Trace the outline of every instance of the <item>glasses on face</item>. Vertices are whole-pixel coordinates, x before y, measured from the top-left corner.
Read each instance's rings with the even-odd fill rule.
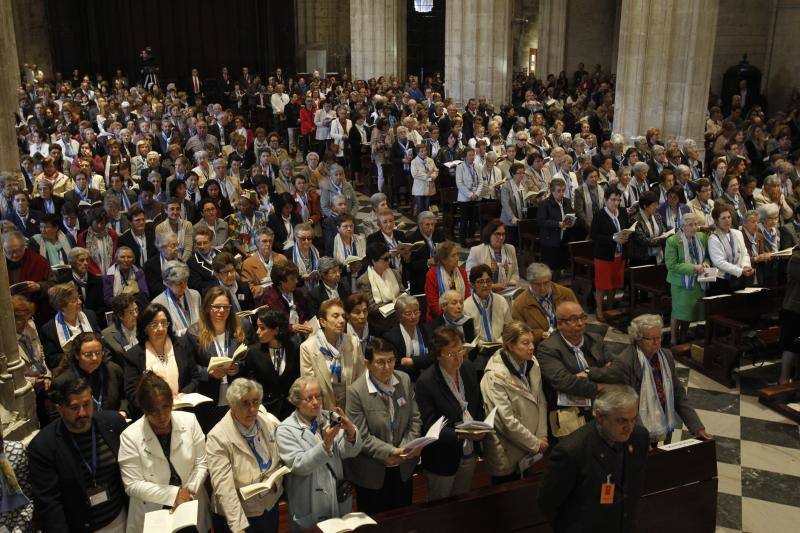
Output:
[[[315,401],[317,402],[321,402],[323,397],[319,394],[316,395],[311,395],[304,397],[300,398],[300,400],[307,403],[311,403]]]
[[[313,237],[309,236],[298,236],[297,239],[299,241],[311,241]]]
[[[91,351],[81,352],[81,357],[84,358],[90,359],[95,358],[101,358],[104,354],[103,350],[98,350],[94,351]]]
[[[215,312],[223,312],[231,309],[233,305],[227,304],[212,304],[211,306],[210,304],[210,309]]]
[[[155,330],[162,329],[168,329],[169,325],[170,325],[169,321],[165,320],[158,320],[160,321],[155,321],[148,324],[147,328],[153,331]]]
[[[486,278],[483,278],[475,280],[474,285],[477,286],[486,286],[491,284],[493,280]]]
[[[494,232],[492,235],[492,236],[505,238],[506,236],[506,232],[504,231],[500,232]]]
[[[453,359],[458,357],[462,357],[464,356],[466,352],[465,348],[462,347],[458,349],[457,350],[446,353],[442,353],[441,356],[448,359]]]
[[[382,368],[391,367],[395,365],[396,363],[396,358],[390,358],[386,359],[381,359],[373,361],[372,364],[378,367]]]
[[[240,403],[245,407],[250,408],[257,408],[262,404],[262,400],[260,399],[251,399],[253,400],[242,399]]]
[[[418,309],[414,310],[407,310],[402,313],[403,316],[408,317],[412,317],[419,316],[422,312]]]
[[[582,322],[586,322],[589,317],[585,314],[580,314],[582,315],[577,315],[569,317],[559,318],[557,319],[558,321],[568,325],[574,325]]]

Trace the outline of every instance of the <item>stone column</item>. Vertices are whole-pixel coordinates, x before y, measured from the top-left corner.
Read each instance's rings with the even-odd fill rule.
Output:
[[[634,136],[643,135],[649,127],[661,128],[662,138],[682,140],[690,137],[702,145],[704,129],[704,113],[707,102],[716,32],[719,0],[666,0],[662,2],[651,2],[647,0],[623,0],[620,26],[614,123],[614,132],[623,134],[627,141]]]
[[[19,67],[15,34],[12,0],[0,0],[0,55],[0,173],[7,174],[19,175],[19,156],[14,125],[16,121],[14,115],[17,108],[17,90],[20,84]]]
[[[48,17],[47,19],[45,0],[12,0],[16,35],[18,39],[17,46],[19,64],[36,64],[44,73],[46,79],[52,79],[53,74]]]
[[[307,72],[311,71],[311,66],[306,65],[306,50],[326,50],[328,71],[337,71],[341,74],[349,67],[350,31],[350,15],[349,2],[344,2],[337,0],[295,0],[296,50],[296,63],[298,67],[298,72]]]
[[[567,20],[567,0],[544,0],[539,2],[539,29],[538,52],[536,70],[536,78],[543,80],[550,74],[558,75],[565,67],[566,34]]]
[[[352,79],[368,79],[374,77],[394,75],[400,79],[404,79],[406,67],[406,16],[407,2],[403,0],[350,0],[350,48]]]
[[[478,0],[451,0],[447,5],[445,25],[445,95],[460,107],[471,97],[485,96],[488,102],[494,104],[495,110],[499,112],[499,105],[510,101],[511,78],[513,65],[511,32],[512,0],[494,0],[490,2]]]

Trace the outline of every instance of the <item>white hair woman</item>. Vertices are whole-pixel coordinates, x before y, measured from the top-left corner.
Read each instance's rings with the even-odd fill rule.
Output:
[[[264,388],[257,382],[243,377],[232,382],[226,391],[226,399],[231,408],[208,434],[206,448],[208,468],[214,493],[212,504],[214,531],[248,531],[278,532],[279,515],[277,503],[283,491],[283,481],[279,478],[270,490],[261,492],[250,498],[245,498],[241,492],[242,487],[263,481],[283,466],[275,436],[279,420],[261,408]]]
[[[182,262],[177,260],[167,261],[162,270],[162,276],[165,290],[153,299],[153,302],[161,304],[168,310],[175,328],[175,334],[179,336],[183,335],[187,329],[199,319],[201,298],[198,291],[188,288],[189,268]]]

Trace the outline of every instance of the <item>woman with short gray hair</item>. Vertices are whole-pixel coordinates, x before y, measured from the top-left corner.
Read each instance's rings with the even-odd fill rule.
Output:
[[[201,298],[198,291],[188,288],[189,268],[179,260],[172,260],[165,263],[162,270],[162,277],[165,288],[163,292],[154,298],[152,302],[162,304],[168,311],[177,336],[182,336],[189,327],[199,320]]]
[[[262,409],[263,388],[258,382],[241,377],[231,383],[225,393],[230,409],[208,434],[206,448],[206,459],[213,489],[212,510],[215,531],[256,531],[277,532],[279,517],[277,503],[283,491],[283,480],[279,477],[271,490],[258,493],[253,497],[247,498],[240,491],[245,486],[263,481],[283,466],[275,437],[279,421],[271,414]]]
[[[350,183],[346,179],[344,170],[339,164],[333,164],[329,166],[327,174],[329,179],[320,183],[320,206],[324,217],[335,217],[338,213],[333,212],[334,197],[339,194],[345,196],[347,207],[347,212],[355,216],[355,212],[357,204],[357,200],[355,191]]]

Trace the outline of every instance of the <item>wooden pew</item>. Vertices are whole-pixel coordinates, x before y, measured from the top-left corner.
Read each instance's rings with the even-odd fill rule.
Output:
[[[570,253],[572,270],[571,288],[586,312],[594,306],[593,296],[594,278],[593,244],[589,239],[582,241],[576,241],[568,243],[568,248]]]
[[[631,313],[635,315],[641,312],[645,312],[662,315],[671,311],[671,300],[669,288],[666,282],[667,270],[665,265],[642,265],[628,268]],[[637,298],[640,292],[646,293],[649,297],[649,304],[639,309]]]
[[[457,198],[458,196],[458,191],[456,187],[439,187],[439,209],[442,216],[442,226],[444,231],[451,240],[455,240],[455,234],[454,230],[456,215],[458,208]]]
[[[538,472],[529,478],[495,487],[488,486],[476,489],[461,498],[452,498],[436,502],[427,502],[378,514],[374,518],[378,525],[359,527],[359,532],[405,533],[414,531],[444,533],[522,531],[540,533],[552,533],[552,527],[536,503],[543,469],[538,467]],[[651,533],[671,533],[678,531],[689,533],[713,531],[716,525],[717,475],[715,441],[708,441],[671,451],[652,450],[645,466],[644,486],[636,518],[636,530]]]
[[[763,388],[759,390],[759,402],[771,409],[799,424],[800,424],[800,412],[788,406],[788,402],[800,398],[800,382],[797,381],[785,384],[779,384]]]

